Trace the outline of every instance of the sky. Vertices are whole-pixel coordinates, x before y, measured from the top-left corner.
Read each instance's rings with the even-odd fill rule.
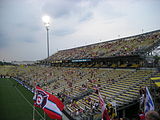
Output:
[[[51,20],[49,30],[49,34],[50,56],[60,50],[68,49],[101,42],[112,40],[119,38],[130,36],[147,32],[160,29],[160,0],[0,0],[0,61],[33,61],[45,59],[47,56],[47,47],[46,30],[44,25],[42,21],[42,16],[46,15],[50,16]]]

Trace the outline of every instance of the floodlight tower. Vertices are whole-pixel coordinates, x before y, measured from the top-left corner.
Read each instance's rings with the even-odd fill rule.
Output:
[[[43,22],[45,27],[46,27],[47,33],[47,54],[48,56],[46,57],[49,57],[49,31],[50,21],[50,17],[46,15],[47,16],[43,16],[42,19]]]

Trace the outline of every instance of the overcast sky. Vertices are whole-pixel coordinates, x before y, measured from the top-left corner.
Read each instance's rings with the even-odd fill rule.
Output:
[[[42,19],[42,15],[48,15],[52,18],[50,26],[49,34],[50,40],[50,55],[60,50],[72,48],[89,44],[111,40],[122,37],[129,36],[160,29],[160,0],[0,0],[0,61],[4,60],[7,61],[20,61],[24,60],[28,61],[33,60],[39,60],[43,59],[47,57],[46,36],[46,30],[43,24]]]

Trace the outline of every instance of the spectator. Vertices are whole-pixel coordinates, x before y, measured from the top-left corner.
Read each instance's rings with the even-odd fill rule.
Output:
[[[145,120],[145,115],[143,111],[141,109],[139,112],[139,116],[140,120]]]
[[[160,120],[160,114],[159,116],[158,112],[154,111],[150,111],[146,113],[145,118],[147,120]]]

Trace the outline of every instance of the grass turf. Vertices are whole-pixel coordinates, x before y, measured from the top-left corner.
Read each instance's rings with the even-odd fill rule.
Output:
[[[5,78],[0,78],[0,113],[0,120],[32,120],[33,118],[33,102],[32,97],[33,99],[33,94],[24,87],[18,83],[13,79]],[[38,113],[38,112],[35,112],[35,120],[40,120],[42,119]],[[43,116],[43,110],[36,108],[39,113]],[[48,116],[47,118],[46,116],[46,120],[49,120]]]

